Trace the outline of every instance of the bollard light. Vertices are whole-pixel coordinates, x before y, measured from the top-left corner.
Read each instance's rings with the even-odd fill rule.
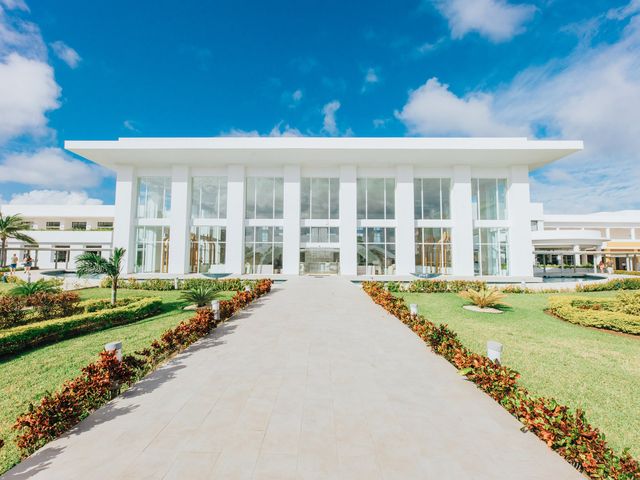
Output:
[[[106,351],[114,351],[116,355],[117,360],[121,362],[122,360],[122,343],[123,342],[120,341],[116,342],[106,343],[104,347]]]
[[[418,315],[418,305],[416,304],[410,304],[410,311],[411,315]]]
[[[525,281],[521,281],[520,284],[522,289],[525,290],[526,288],[526,283]]]
[[[211,303],[211,307],[214,314],[214,319],[219,321],[220,317],[220,304],[219,300],[212,300]]]
[[[175,277],[174,280],[174,290],[178,290],[179,282],[179,281],[178,277]]]
[[[500,363],[501,357],[501,353],[503,349],[503,345],[496,341],[489,340],[487,343],[487,357],[491,360]]]
[[[251,287],[248,285],[246,285],[244,289],[246,291],[244,292],[249,292],[251,291]]]

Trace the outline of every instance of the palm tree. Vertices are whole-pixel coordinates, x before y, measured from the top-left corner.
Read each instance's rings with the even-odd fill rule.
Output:
[[[21,232],[30,228],[30,224],[20,214],[3,216],[0,211],[0,265],[6,265],[7,249],[7,239],[15,239],[29,244],[36,245],[37,243],[33,238]]]
[[[186,290],[181,293],[181,298],[191,303],[195,303],[197,307],[204,307],[217,297],[217,289],[212,285],[208,285],[202,284],[200,285],[196,285],[190,289]]]
[[[121,271],[123,258],[126,251],[124,248],[114,248],[112,255],[107,259],[94,252],[86,252],[80,255],[76,259],[76,272],[79,277],[86,275],[105,274],[111,281],[111,304],[115,306],[117,294],[118,281]]]

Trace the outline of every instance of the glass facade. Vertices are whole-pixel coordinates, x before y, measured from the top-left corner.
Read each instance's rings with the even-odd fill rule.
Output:
[[[247,177],[245,191],[245,218],[250,219],[283,219],[283,177]]]
[[[193,177],[192,181],[191,204],[191,214],[192,218],[199,218],[222,219],[226,218],[227,202],[227,177],[221,176],[215,176],[211,177]]]
[[[281,273],[283,261],[283,231],[282,227],[261,226],[245,227],[244,257],[245,273],[268,274],[272,274]]]
[[[357,178],[357,213],[358,219],[395,219],[395,178]]]
[[[217,273],[214,266],[219,265],[224,265],[225,261],[226,247],[226,228],[219,226],[195,226],[191,228],[190,237],[190,269],[192,273]]]
[[[137,183],[137,218],[168,218],[170,214],[171,198],[171,178],[163,176],[146,176],[144,177],[139,177]]]
[[[428,228],[415,228],[415,259],[416,273],[423,274],[452,274],[451,246],[452,241],[450,228],[430,227]]]
[[[472,181],[472,204],[474,220],[507,220],[506,192],[507,184],[506,179],[482,179],[474,178]]]
[[[416,178],[414,181],[414,211],[415,219],[451,219],[451,214],[450,200],[451,192],[451,180],[447,178]]]
[[[152,273],[168,272],[168,267],[170,236],[170,229],[166,226],[138,226],[136,229],[136,249],[134,271],[137,273],[147,272]]]
[[[395,274],[395,228],[373,227],[360,227],[357,231],[357,273],[360,275],[391,275]]]
[[[339,219],[339,178],[301,178],[301,219]]]
[[[504,276],[509,274],[508,247],[508,229],[502,228],[487,227],[487,228],[474,228],[474,269],[476,275],[500,275]]]
[[[339,227],[301,227],[300,243],[339,243]]]

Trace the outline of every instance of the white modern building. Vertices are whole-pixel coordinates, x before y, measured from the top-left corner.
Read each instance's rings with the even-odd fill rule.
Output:
[[[41,269],[73,269],[75,265],[74,260],[76,256],[85,251],[93,251],[98,252],[111,250],[114,215],[114,205],[19,205],[7,204],[0,206],[0,212],[4,215],[20,215],[30,223],[30,230],[23,232],[36,240],[36,245],[27,245],[22,242],[11,239],[8,240],[8,260],[15,254],[22,260],[25,254],[29,254],[34,260],[34,265]]]
[[[616,270],[640,271],[640,210],[631,210],[582,214],[545,214],[541,203],[532,203],[532,240],[537,264],[560,264],[572,266],[598,265],[602,261]]]
[[[113,246],[127,248],[126,268],[129,273],[331,274],[352,275],[382,275],[439,274],[457,277],[532,278],[532,220],[528,172],[583,148],[580,141],[534,141],[523,138],[321,138],[297,137],[274,138],[122,138],[115,141],[68,141],[66,149],[117,172]]]

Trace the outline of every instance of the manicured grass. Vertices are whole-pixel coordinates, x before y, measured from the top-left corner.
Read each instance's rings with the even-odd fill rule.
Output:
[[[162,313],[126,326],[117,327],[89,334],[30,351],[12,358],[0,361],[0,438],[4,439],[6,444],[0,451],[0,474],[19,461],[19,454],[13,443],[11,426],[19,414],[25,412],[30,402],[36,402],[48,391],[53,391],[65,381],[78,375],[82,367],[95,360],[105,344],[111,341],[122,340],[124,353],[129,353],[147,346],[164,332],[181,321],[194,315],[194,311],[184,311],[185,302],[179,299],[180,292],[170,291],[164,292],[133,290],[119,290],[119,297],[161,297],[163,301]],[[99,298],[110,298],[110,289],[97,289],[78,290],[82,299]],[[230,299],[236,292],[220,292],[219,299]]]
[[[536,395],[552,397],[571,407],[584,409],[591,423],[606,433],[610,444],[618,450],[628,446],[636,459],[640,456],[640,337],[624,336],[571,324],[546,314],[544,310],[547,306],[549,294],[510,294],[504,301],[511,306],[505,313],[498,315],[470,312],[461,308],[468,302],[454,294],[417,294],[399,293],[409,303],[418,303],[419,312],[435,323],[445,323],[458,334],[464,345],[476,352],[486,355],[486,340],[496,340],[504,345],[502,361],[522,374],[520,382]],[[612,292],[580,293],[580,296],[613,296]]]

